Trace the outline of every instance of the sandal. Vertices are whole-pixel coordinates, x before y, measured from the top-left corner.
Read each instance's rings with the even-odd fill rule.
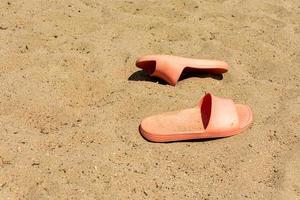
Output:
[[[199,105],[197,107],[173,112],[169,112],[149,117],[143,120],[140,125],[140,131],[143,137],[150,141],[157,142],[166,142],[187,140],[200,139],[216,138],[232,136],[240,133],[247,129],[251,124],[253,119],[252,112],[249,106],[240,104],[236,104],[230,99],[221,98],[214,96],[210,93],[207,93],[200,101]]]
[[[204,60],[185,58],[176,56],[164,55],[147,55],[149,56],[144,56],[140,58],[136,61],[136,66],[142,69],[147,72],[151,76],[159,77],[164,80],[171,85],[175,86],[181,75],[183,71],[188,72],[204,72],[208,73],[219,74],[227,72],[229,67],[228,64],[222,61],[210,60]]]

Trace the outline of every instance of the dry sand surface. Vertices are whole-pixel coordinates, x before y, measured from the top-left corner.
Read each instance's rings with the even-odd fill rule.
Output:
[[[295,200],[300,199],[300,115],[300,0],[212,0],[208,1],[178,0],[155,1],[148,0],[0,0],[0,199],[171,199],[280,199]],[[251,105],[254,113],[254,122],[251,128],[242,134],[225,139],[161,144],[147,142],[139,134],[138,125],[145,116],[195,106],[206,90],[218,96],[231,98],[237,102]],[[230,71],[222,77],[207,75],[182,79],[176,87],[170,86],[149,77],[134,66],[138,56],[154,53],[169,54],[195,58],[220,59],[230,63]]]

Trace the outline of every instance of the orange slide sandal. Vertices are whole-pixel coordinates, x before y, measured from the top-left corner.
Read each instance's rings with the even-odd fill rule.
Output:
[[[232,100],[221,98],[214,96],[210,93],[207,93],[200,101],[199,105],[197,107],[173,112],[169,112],[149,117],[143,120],[140,125],[140,131],[143,137],[150,141],[157,142],[166,142],[186,140],[215,138],[232,136],[240,133],[248,128],[252,122],[253,118],[251,109],[248,105],[235,104]]]
[[[212,60],[204,60],[185,58],[176,56],[164,55],[147,55],[149,56],[144,56],[140,58],[136,61],[136,66],[142,69],[147,72],[151,76],[159,77],[164,80],[171,85],[175,86],[181,75],[183,71],[188,72],[204,72],[208,73],[219,74],[227,72],[229,67],[228,64],[222,61]]]

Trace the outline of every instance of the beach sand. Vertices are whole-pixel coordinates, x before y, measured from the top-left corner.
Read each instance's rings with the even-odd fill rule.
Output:
[[[152,0],[72,0],[1,0],[0,5],[0,199],[173,199],[276,199],[293,200],[300,199],[300,88],[300,0],[213,0],[209,1],[177,0],[156,1]],[[232,98],[235,102],[250,105],[255,116],[252,127],[240,135],[224,139],[161,144],[148,142],[141,137],[138,130],[139,123],[145,117],[156,114],[195,106],[207,90],[218,96]],[[225,60],[231,68],[223,77],[206,74],[181,80],[175,87],[165,84],[157,79],[151,78],[134,66],[138,57],[147,54],[169,54],[194,58]]]

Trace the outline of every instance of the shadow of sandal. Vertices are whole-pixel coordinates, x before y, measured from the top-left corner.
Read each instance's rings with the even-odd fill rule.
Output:
[[[195,69],[187,67],[186,67],[183,71],[179,79],[179,81],[194,77],[205,78],[212,78],[216,80],[222,80],[223,78],[223,74],[209,73],[207,71],[200,69]]]
[[[164,143],[163,144],[179,143],[201,143],[199,142],[204,143],[213,141],[225,139],[228,137],[221,137],[219,138],[213,138],[199,139],[187,140],[175,141],[171,141],[159,143],[160,144]],[[141,135],[145,140],[151,143],[157,143],[152,141],[151,141],[146,138],[142,135]]]
[[[179,79],[179,81],[187,79],[192,77],[207,78],[212,78],[216,80],[221,80],[223,79],[223,75],[221,74],[213,74],[205,72],[201,72],[200,70],[194,70],[189,68],[185,68],[187,69],[184,69]],[[127,79],[130,81],[143,81],[154,82],[158,82],[159,84],[166,85],[167,83],[163,80],[159,78],[149,76],[148,73],[143,70],[139,70],[141,71],[137,71],[130,75],[131,76]]]
[[[144,70],[139,70],[141,71],[137,71],[130,75],[131,76],[127,79],[130,81],[143,81],[154,82],[158,82],[158,83],[163,85],[167,85],[167,84],[164,80],[154,77],[149,76]]]

